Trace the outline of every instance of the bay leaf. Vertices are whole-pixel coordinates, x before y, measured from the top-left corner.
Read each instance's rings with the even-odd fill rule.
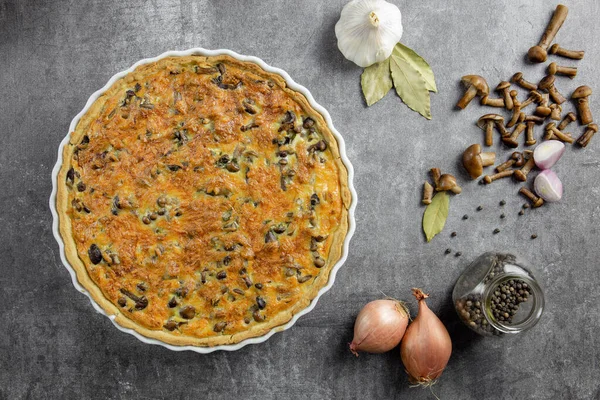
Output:
[[[390,58],[390,69],[393,83],[397,93],[402,100],[408,107],[417,112],[427,119],[432,119],[431,115],[429,91],[424,78],[410,63],[405,60],[401,54],[394,50]]]
[[[427,206],[423,215],[423,219],[422,223],[424,232],[428,243],[432,238],[443,230],[447,219],[449,208],[449,195],[444,191],[435,194],[431,203]]]
[[[393,86],[390,70],[390,60],[388,59],[365,68],[361,76],[361,85],[364,96],[368,106],[370,106],[384,97]]]
[[[433,72],[429,64],[419,55],[415,51],[400,43],[398,43],[395,47],[393,52],[398,56],[403,58],[406,61],[416,70],[420,73],[426,82],[426,86],[428,90],[433,92],[437,92],[437,89]]]

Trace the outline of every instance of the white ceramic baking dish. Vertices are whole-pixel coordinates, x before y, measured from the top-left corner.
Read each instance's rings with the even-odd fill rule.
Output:
[[[353,185],[354,169],[346,154],[344,139],[334,127],[329,112],[315,101],[309,90],[298,84],[283,70],[270,66],[257,57],[240,55],[232,51],[223,49],[215,50],[208,50],[201,48],[193,48],[183,51],[170,51],[153,58],[142,59],[129,68],[112,76],[105,86],[91,95],[85,106],[73,119],[70,124],[69,130],[58,148],[58,159],[52,171],[52,190],[49,203],[53,218],[53,234],[59,246],[61,259],[71,276],[72,282],[76,289],[88,297],[96,311],[108,317],[117,329],[130,334],[145,343],[163,346],[171,350],[178,351],[188,350],[200,353],[208,353],[218,350],[232,351],[237,350],[249,344],[263,343],[275,333],[285,330],[293,326],[299,318],[312,310],[321,296],[331,288],[334,283],[337,271],[344,263],[348,254],[349,243],[355,230],[355,220],[354,216],[357,200],[357,195]],[[249,61],[257,64],[266,71],[278,74],[283,77],[290,88],[303,94],[314,109],[321,113],[338,142],[341,158],[348,171],[348,185],[352,196],[352,200],[348,215],[349,221],[349,228],[344,243],[341,257],[330,273],[328,284],[320,290],[318,294],[306,308],[295,314],[291,320],[284,325],[276,327],[263,336],[247,339],[235,344],[210,347],[184,346],[171,345],[155,339],[148,338],[131,329],[124,328],[116,323],[114,315],[109,315],[96,303],[85,289],[78,282],[75,271],[66,259],[64,248],[64,243],[60,235],[58,215],[56,207],[57,177],[63,161],[62,156],[63,148],[68,142],[70,132],[74,131],[76,126],[80,119],[88,110],[91,105],[116,81],[131,72],[137,67],[144,64],[151,63],[166,57],[200,55],[206,56],[227,55],[243,61]]]

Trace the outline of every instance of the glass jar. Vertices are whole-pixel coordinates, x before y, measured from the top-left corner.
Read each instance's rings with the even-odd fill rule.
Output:
[[[489,252],[480,256],[466,268],[456,282],[452,296],[455,308],[461,320],[470,328],[479,334],[487,336],[519,333],[533,327],[541,317],[544,306],[544,293],[535,278],[531,267],[524,260],[512,254]]]

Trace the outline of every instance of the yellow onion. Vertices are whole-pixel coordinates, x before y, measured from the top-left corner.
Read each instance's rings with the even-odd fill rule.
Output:
[[[441,375],[449,360],[452,349],[451,339],[446,328],[436,315],[429,309],[425,301],[428,296],[420,289],[413,288],[413,294],[419,302],[418,315],[408,327],[401,344],[401,357],[411,384],[430,385]]]
[[[358,351],[364,351],[370,353],[382,353],[391,350],[399,344],[406,330],[409,319],[409,313],[405,305],[400,301],[393,299],[386,299],[382,300],[376,300],[365,305],[358,315],[354,327],[354,336],[353,340],[350,344],[350,350],[358,357]]]

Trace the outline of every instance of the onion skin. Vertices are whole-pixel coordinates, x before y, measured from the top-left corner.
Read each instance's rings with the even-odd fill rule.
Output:
[[[392,299],[387,299],[383,300],[376,300],[365,305],[358,315],[354,327],[354,337],[350,345],[350,351],[358,357],[358,351],[362,351],[370,353],[382,353],[391,350],[399,344],[403,337],[407,327],[409,319],[409,314],[407,308],[402,302]]]
[[[562,183],[556,174],[551,170],[544,170],[539,174],[537,175],[534,181],[534,189],[537,195],[543,199],[548,202],[555,202],[559,201],[562,197],[563,191],[563,187]]]
[[[449,360],[452,350],[452,343],[447,330],[441,321],[428,307],[425,301],[428,295],[424,294],[421,289],[413,289],[413,294],[419,302],[419,308],[417,316],[407,329],[401,345],[401,357],[411,384],[415,384],[427,386],[434,384],[436,379],[440,377]]]
[[[543,170],[551,168],[561,157],[565,151],[565,146],[563,142],[556,140],[549,140],[543,142],[536,147],[533,154],[534,161],[537,167]]]

